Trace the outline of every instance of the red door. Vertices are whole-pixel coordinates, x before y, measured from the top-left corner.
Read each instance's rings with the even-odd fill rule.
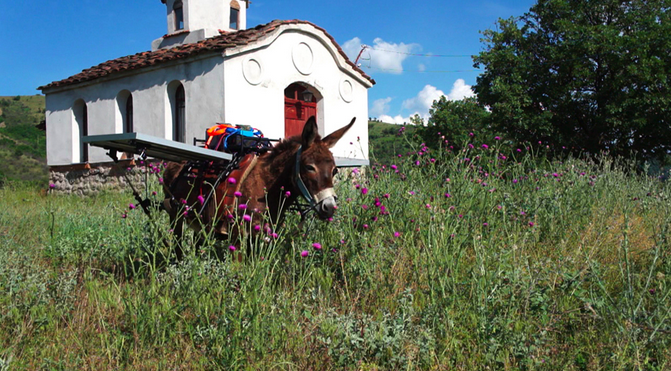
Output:
[[[309,92],[306,88],[298,84],[291,84],[285,91],[285,138],[297,135],[300,135],[307,120],[311,117],[317,115],[317,105],[316,100],[313,94]]]

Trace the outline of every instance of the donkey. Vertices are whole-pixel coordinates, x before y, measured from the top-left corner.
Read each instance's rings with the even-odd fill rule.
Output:
[[[286,210],[297,201],[298,197],[303,197],[311,205],[304,213],[314,210],[317,216],[323,220],[332,217],[337,209],[336,196],[333,187],[333,179],[337,171],[334,158],[330,150],[354,124],[356,117],[348,124],[324,138],[320,138],[315,118],[311,117],[306,123],[301,135],[285,139],[263,155],[249,154],[242,160],[238,169],[216,186],[209,202],[203,206],[203,194],[209,194],[215,181],[205,175],[180,176],[186,163],[169,162],[162,177],[165,196],[164,205],[174,226],[174,233],[179,241],[182,234],[184,221],[197,232],[204,228],[218,237],[229,237],[233,241],[244,231],[267,232],[268,226],[263,225],[263,213],[267,212],[270,218],[270,225],[279,226]],[[184,254],[179,244],[175,251],[177,259],[181,259]]]

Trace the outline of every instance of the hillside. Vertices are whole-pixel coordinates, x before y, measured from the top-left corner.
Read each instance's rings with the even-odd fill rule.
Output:
[[[45,97],[40,95],[30,96],[0,97],[0,183],[4,180],[16,180],[42,182],[46,182],[48,175],[46,165],[46,133],[36,127],[45,118]]]
[[[413,143],[415,141],[416,128],[410,125],[406,126],[385,123],[377,121],[369,121],[368,125],[369,129],[369,148],[371,160],[371,164],[377,163],[385,165],[390,165],[398,160],[398,155],[405,155],[409,152],[413,152]]]

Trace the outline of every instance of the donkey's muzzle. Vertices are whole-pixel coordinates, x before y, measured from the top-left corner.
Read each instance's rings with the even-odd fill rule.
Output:
[[[337,207],[337,197],[332,187],[323,190],[316,195],[314,197],[316,208],[317,213],[320,219],[326,219],[331,218],[334,214]]]

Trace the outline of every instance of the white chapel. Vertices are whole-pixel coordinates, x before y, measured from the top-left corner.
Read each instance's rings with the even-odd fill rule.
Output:
[[[167,33],[150,44],[152,50],[107,61],[65,79],[39,87],[46,96],[47,162],[53,172],[76,166],[93,166],[111,161],[105,150],[82,143],[82,136],[134,132],[191,144],[194,138],[203,138],[207,128],[217,123],[250,125],[261,130],[268,138],[283,138],[300,133],[305,122],[310,116],[316,116],[320,133],[325,135],[348,123],[355,116],[356,124],[332,150],[337,159],[350,159],[366,164],[368,156],[368,91],[376,82],[349,60],[341,48],[325,30],[307,21],[295,20],[279,20],[247,29],[246,17],[249,4],[244,0],[161,0],[166,6]]]

